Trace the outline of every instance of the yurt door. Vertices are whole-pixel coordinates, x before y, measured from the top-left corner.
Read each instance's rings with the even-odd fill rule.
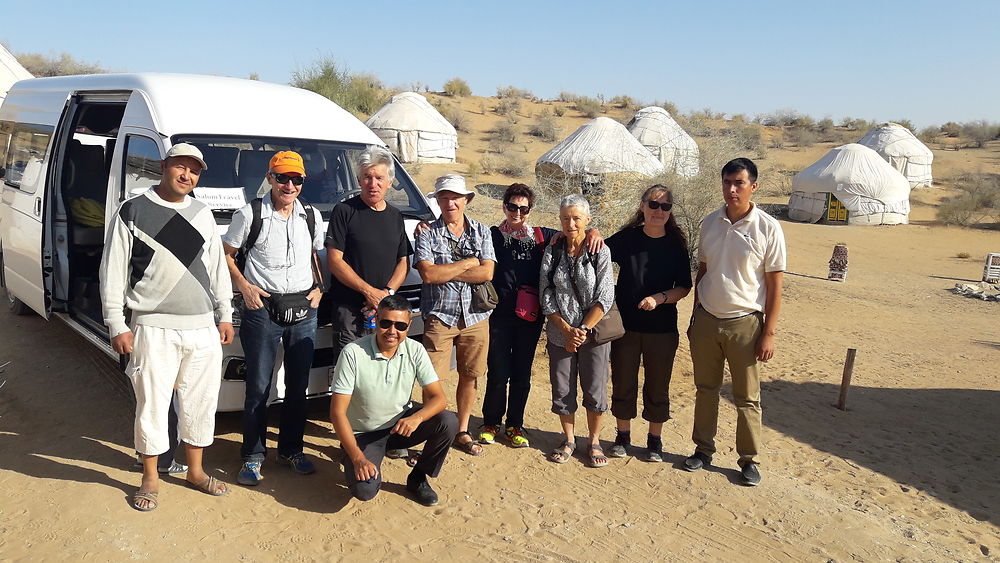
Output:
[[[848,218],[846,207],[836,198],[834,194],[828,193],[826,220],[829,223],[846,223]]]

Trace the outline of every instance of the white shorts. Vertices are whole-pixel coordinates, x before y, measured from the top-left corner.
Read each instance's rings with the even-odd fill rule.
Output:
[[[213,442],[216,411],[221,380],[222,348],[218,330],[214,328],[175,330],[137,324],[133,331],[134,337],[133,350],[126,373],[132,383],[136,398],[136,413],[134,427],[135,450],[146,455],[157,455],[167,452],[170,447],[168,421],[172,391],[176,386],[178,397],[178,436],[181,441],[199,447],[205,447]]]

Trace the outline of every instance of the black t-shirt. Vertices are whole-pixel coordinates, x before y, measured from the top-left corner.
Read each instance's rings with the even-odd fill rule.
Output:
[[[610,247],[613,261],[620,265],[620,269],[615,291],[617,304],[626,330],[647,333],[677,333],[677,304],[663,304],[650,311],[638,309],[639,302],[645,297],[677,287],[692,288],[692,282],[688,250],[678,242],[672,241],[668,237],[652,238],[645,234],[641,226],[622,230],[604,241]]]
[[[383,288],[387,285],[400,258],[410,255],[413,250],[406,235],[402,214],[388,202],[382,211],[373,210],[361,200],[360,196],[356,196],[335,206],[331,215],[325,245],[343,252],[345,261],[359,277],[375,288]],[[330,290],[336,302],[350,304],[363,302],[363,296],[333,277]]]
[[[545,247],[557,231],[541,227],[543,244],[526,243],[504,235],[497,226],[492,226],[491,231],[493,246],[497,259],[492,282],[498,294],[498,304],[493,314],[513,315],[516,299],[517,289],[524,284],[538,289],[539,285],[541,262]]]

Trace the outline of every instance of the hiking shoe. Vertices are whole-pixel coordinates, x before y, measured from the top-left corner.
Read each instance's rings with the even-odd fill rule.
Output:
[[[409,450],[405,448],[399,448],[397,449],[387,450],[384,456],[390,459],[404,459],[409,457]]]
[[[761,480],[761,476],[757,468],[757,464],[753,463],[746,463],[741,469],[741,476],[742,484],[746,486],[758,486]]]
[[[511,426],[506,427],[505,435],[512,448],[521,448],[529,446],[529,440],[523,435],[523,428]]]
[[[166,468],[158,467],[158,473],[163,474],[175,475],[187,472],[188,466],[180,463],[175,460],[172,460],[170,466]]]
[[[609,450],[608,456],[618,458],[623,458],[627,456],[627,448],[630,447],[630,432],[617,431],[615,442]]]
[[[660,436],[655,436],[649,435],[647,439],[647,450],[644,459],[649,462],[662,462],[662,440]]]
[[[305,475],[314,473],[316,469],[313,463],[307,459],[303,453],[299,452],[286,457],[282,455],[277,455],[277,462],[290,466],[291,470],[296,473],[301,475]]]
[[[696,451],[693,455],[685,459],[683,466],[683,469],[690,472],[697,471],[710,464],[713,458],[701,452]]]
[[[501,425],[483,425],[478,435],[478,441],[483,444],[494,444],[497,436],[501,433],[502,429]]]
[[[262,477],[260,470],[261,468],[261,462],[244,462],[237,476],[237,483],[248,486],[258,486]]]
[[[439,500],[437,493],[434,491],[425,477],[417,479],[412,474],[408,476],[406,486],[407,490],[415,496],[415,500],[420,504],[424,506],[434,506],[438,504]]]

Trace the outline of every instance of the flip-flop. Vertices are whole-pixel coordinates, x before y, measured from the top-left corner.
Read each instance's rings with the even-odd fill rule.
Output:
[[[194,483],[190,481],[186,481],[189,486],[213,496],[222,496],[228,494],[229,490],[225,484],[214,477],[210,476],[198,483]],[[222,486],[220,490],[220,485]]]
[[[576,446],[574,442],[564,441],[548,455],[549,460],[555,463],[562,464],[568,462],[572,457],[575,452]],[[568,453],[564,450],[566,447],[570,450]]]
[[[590,447],[589,466],[593,468],[598,468],[607,466],[609,463],[608,459],[605,455],[602,447],[597,444],[592,444]],[[593,452],[601,452],[597,455]]]
[[[137,510],[145,512],[155,510],[158,505],[158,491],[143,491],[139,490],[133,496],[132,506]],[[138,501],[146,501],[147,505],[143,507],[138,505]]]
[[[409,455],[406,461],[407,466],[412,468],[416,466],[420,458],[421,452],[415,451]]]
[[[469,455],[476,456],[480,455],[485,451],[479,443],[468,431],[461,431],[455,436],[454,446]],[[460,439],[463,435],[469,437],[469,442],[461,442]],[[478,451],[474,450],[478,447]]]

